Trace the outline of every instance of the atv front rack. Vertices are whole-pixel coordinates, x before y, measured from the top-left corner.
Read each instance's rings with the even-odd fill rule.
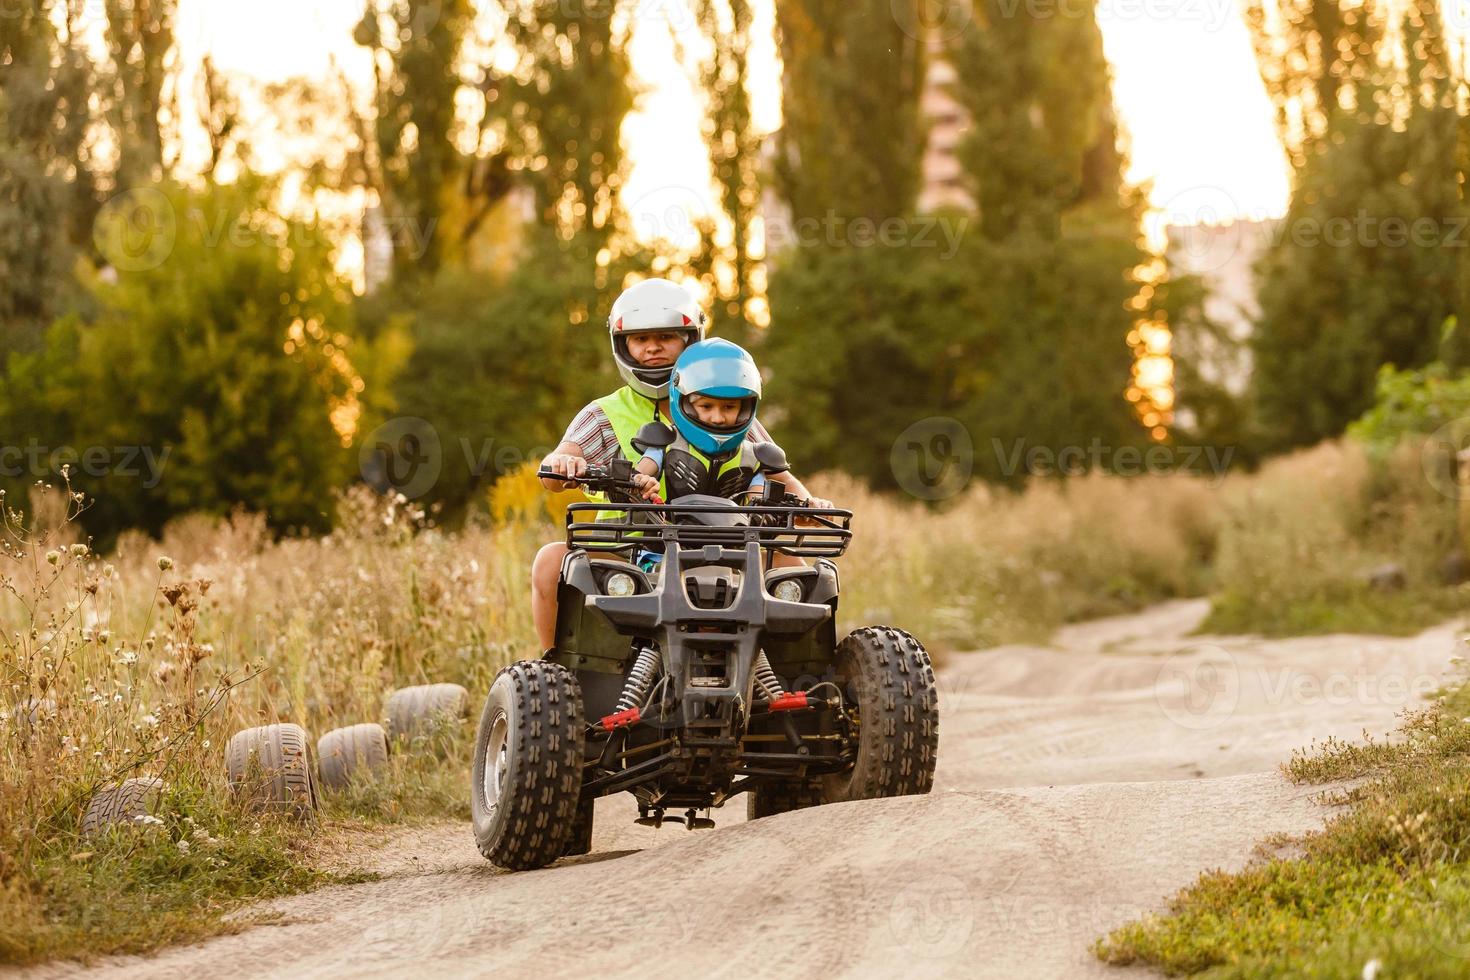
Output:
[[[851,539],[850,523],[853,513],[844,509],[777,506],[742,506],[734,508],[703,504],[606,503],[572,503],[567,509],[567,547],[623,552],[662,543],[688,548],[708,547],[739,548],[750,542],[794,557],[835,558],[844,554]],[[725,517],[747,517],[750,524],[715,525],[675,523],[681,515],[710,514]],[[600,520],[590,519],[601,513],[614,515]]]

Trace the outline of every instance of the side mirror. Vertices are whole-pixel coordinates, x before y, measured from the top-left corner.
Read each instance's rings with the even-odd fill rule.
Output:
[[[773,442],[763,442],[755,444],[754,453],[762,471],[770,473],[780,473],[787,472],[789,468],[786,455],[783,449]]]
[[[661,449],[666,448],[675,441],[675,435],[671,426],[654,421],[643,425],[632,440],[633,448],[639,452],[645,452],[650,449],[655,448]]]

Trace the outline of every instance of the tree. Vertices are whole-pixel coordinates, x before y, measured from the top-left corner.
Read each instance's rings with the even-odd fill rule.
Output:
[[[953,256],[930,249],[801,249],[787,256],[771,281],[772,327],[760,349],[761,363],[773,371],[768,393],[772,431],[800,470],[845,469],[884,489],[902,485],[889,454],[899,436],[925,420],[956,419],[968,430],[974,452],[968,461],[978,477],[1016,484],[1026,476],[1029,449],[1101,446],[1111,450],[1139,444],[1143,436],[1122,396],[1132,358],[1124,338],[1133,322],[1126,306],[1134,287],[1119,271],[1136,251],[1131,234],[1050,239],[1022,235],[998,244],[977,236],[965,240]]]
[[[925,134],[918,103],[926,65],[924,45],[910,25],[918,22],[918,0],[783,0],[776,8],[780,51],[783,63],[783,127],[778,135],[774,177],[777,189],[791,209],[793,221],[834,217],[845,222],[864,217],[877,221],[910,213],[917,199]],[[894,16],[908,9],[912,17]]]
[[[172,247],[153,267],[120,271],[116,285],[98,284],[98,316],[62,318],[49,328],[43,351],[10,359],[5,372],[11,414],[41,446],[75,448],[74,483],[98,501],[85,520],[89,531],[104,539],[127,526],[157,532],[168,518],[188,510],[224,514],[239,505],[267,513],[274,528],[329,528],[333,491],[344,483],[352,465],[348,446],[358,427],[373,424],[393,366],[393,337],[370,349],[358,344],[349,290],[333,271],[328,234],[316,223],[286,218],[270,210],[275,188],[249,175],[238,183],[192,192],[172,187],[166,196],[176,234]],[[106,457],[99,470],[85,460],[85,451],[94,447]]]
[[[633,104],[625,29],[620,23],[617,0],[589,0],[571,7],[560,0],[508,0],[506,33],[519,53],[512,71],[493,78],[488,113],[501,130],[514,169],[524,170],[533,188],[537,220],[592,258],[606,243],[616,226],[616,197],[625,176],[621,139],[622,122]]]
[[[949,44],[946,52],[956,71],[953,93],[973,121],[957,152],[978,205],[984,234],[998,241],[1022,229],[1055,236],[1064,212],[1092,204],[1125,223],[1136,223],[1138,216],[1123,209],[1123,160],[1118,148],[1109,74],[1093,9],[1051,17],[1020,16],[1006,0],[988,0],[976,6],[975,21]]]
[[[395,385],[397,414],[427,421],[437,434],[442,453],[440,475],[421,500],[441,506],[444,520],[454,521],[479,500],[484,489],[504,474],[554,448],[574,413],[593,398],[616,388],[603,327],[609,304],[598,283],[598,268],[548,228],[530,229],[522,260],[511,274],[488,281],[483,274],[450,269],[411,294],[393,293],[371,297],[362,307],[363,327],[369,334],[396,320],[411,329],[414,352]]]
[[[372,180],[393,233],[395,277],[409,279],[433,274],[444,261],[445,230],[443,226],[450,189],[457,183],[464,161],[453,143],[456,97],[461,86],[459,59],[470,16],[469,0],[374,0],[368,3],[353,38],[374,52],[376,115],[371,142]]]
[[[178,0],[105,0],[107,49],[109,57],[102,79],[105,95],[104,111],[117,144],[115,187],[124,190],[149,185],[168,176],[177,152],[177,140],[167,140],[161,117],[165,109],[169,117],[177,121],[177,101],[168,80],[175,72],[173,26]]]
[[[96,210],[95,177],[87,165],[88,100],[94,74],[79,33],[85,0],[72,0],[60,8],[47,0],[25,0],[12,4],[0,19],[0,349],[14,350],[34,348],[49,320],[64,307],[78,245],[90,237],[90,221]]]
[[[1465,222],[1470,219],[1464,198],[1466,135],[1464,79],[1453,80],[1437,6],[1428,0],[1410,3],[1394,31],[1387,31],[1384,11],[1374,6],[1340,8],[1324,1],[1289,10],[1283,27],[1257,15],[1252,18],[1263,73],[1283,120],[1284,140],[1295,164],[1293,193],[1282,235],[1261,261],[1260,314],[1251,342],[1255,367],[1251,393],[1264,447],[1279,450],[1334,436],[1372,405],[1379,366],[1419,367],[1437,356],[1441,326],[1448,317],[1470,315],[1470,263],[1464,247]],[[1279,53],[1281,38],[1319,56],[1305,60]],[[1465,357],[1461,340],[1445,352],[1453,366]]]
[[[699,0],[696,10],[701,35],[709,50],[702,58],[682,51],[683,58],[690,63],[705,100],[702,128],[727,230],[714,218],[701,223],[699,249],[689,266],[713,296],[711,324],[712,332],[743,345],[751,341],[751,325],[764,326],[767,321],[761,302],[762,263],[752,252],[752,234],[760,208],[761,189],[759,180],[761,137],[754,128],[749,80],[749,54],[753,16],[749,0]]]
[[[486,60],[475,93],[479,100],[472,151],[458,158],[455,183],[441,183],[445,215],[464,244],[482,228],[497,204],[519,186],[531,200],[531,221],[517,232],[518,254],[510,269],[468,268],[469,251],[442,255],[436,270],[395,284],[360,303],[362,331],[370,336],[396,324],[411,333],[414,351],[393,389],[397,413],[427,420],[439,437],[441,473],[423,499],[441,506],[445,520],[461,517],[491,480],[554,445],[572,414],[591,398],[614,387],[602,325],[629,261],[614,256],[613,237],[620,224],[616,198],[625,170],[620,134],[623,120],[633,103],[626,52],[626,26],[615,0],[592,0],[571,6],[552,0],[513,0],[504,4],[503,41],[515,55],[510,64]]]

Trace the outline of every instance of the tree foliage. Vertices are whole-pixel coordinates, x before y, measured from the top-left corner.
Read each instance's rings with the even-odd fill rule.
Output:
[[[783,129],[779,132],[773,178],[795,221],[833,216],[846,221],[862,218],[877,220],[910,213],[918,197],[925,130],[918,105],[926,66],[925,48],[912,26],[919,22],[919,0],[784,0],[776,6],[779,46],[783,64]]]
[[[1288,448],[1335,435],[1374,402],[1374,380],[1382,364],[1419,367],[1438,355],[1440,329],[1447,317],[1470,314],[1470,235],[1465,195],[1467,139],[1465,80],[1452,77],[1437,5],[1426,0],[1410,3],[1391,32],[1388,9],[1375,4],[1353,7],[1322,1],[1287,9],[1284,25],[1274,25],[1258,11],[1251,19],[1264,78],[1278,105],[1285,142],[1296,165],[1292,198],[1281,236],[1260,263],[1260,318],[1252,338],[1254,407],[1267,449]],[[1464,357],[1456,346],[1446,353],[1453,364]]]
[[[458,61],[470,15],[469,0],[371,0],[353,37],[374,52],[376,111],[371,145],[375,183],[392,236],[395,275],[406,278],[432,273],[442,264],[447,234],[443,226],[449,189],[455,185],[463,162],[452,140],[456,97],[461,84]]]
[[[96,209],[96,181],[88,165],[88,101],[94,74],[80,37],[84,0],[75,0],[60,7],[50,0],[17,0],[0,17],[0,350],[33,348],[46,324],[65,306],[78,244],[84,242]]]
[[[1013,483],[1026,476],[1025,455],[1032,448],[1088,447],[1096,440],[1109,449],[1136,445],[1143,437],[1123,396],[1132,359],[1124,338],[1132,323],[1126,304],[1134,290],[1125,273],[1137,254],[1131,234],[1047,238],[1020,235],[1000,244],[972,235],[953,256],[925,248],[804,250],[787,257],[771,283],[772,327],[758,355],[774,373],[769,392],[782,444],[800,471],[841,467],[887,489],[899,485],[889,460],[892,443],[912,425],[937,416],[958,419],[971,434],[975,475]]]
[[[93,467],[73,460],[73,483],[99,500],[86,525],[101,537],[130,526],[157,532],[168,518],[188,509],[223,514],[238,505],[267,513],[275,528],[329,528],[332,493],[350,474],[350,436],[379,413],[370,391],[385,391],[398,340],[387,331],[371,349],[357,339],[350,291],[334,272],[327,233],[313,222],[284,218],[269,207],[274,194],[268,184],[249,178],[196,192],[172,188],[166,196],[177,236],[165,259],[151,268],[121,272],[115,285],[97,284],[99,311],[95,318],[66,317],[49,328],[43,351],[11,357],[6,367],[7,417],[43,449],[70,447],[80,456],[95,446],[106,455],[106,466]],[[148,472],[149,453],[162,472]]]
[[[698,253],[689,264],[712,296],[711,329],[718,335],[742,344],[750,342],[752,324],[765,325],[757,304],[761,302],[763,267],[754,251],[753,232],[761,209],[760,160],[762,137],[754,128],[750,82],[750,54],[753,13],[749,0],[699,0],[695,10],[702,38],[709,47],[708,55],[697,59],[685,54],[686,59],[694,62],[694,74],[705,100],[702,130],[718,192],[718,204],[729,229],[721,229],[713,218],[703,223]]]
[[[988,0],[976,5],[975,21],[949,44],[947,54],[958,76],[952,90],[972,121],[957,150],[979,209],[984,234],[999,240],[1021,229],[1056,235],[1062,213],[1090,203],[1119,215],[1123,182],[1108,69],[1094,12],[1089,8],[1052,17],[1024,16],[1007,0]]]
[[[554,448],[574,413],[593,398],[611,391],[619,384],[609,359],[604,326],[609,301],[594,268],[548,228],[531,232],[521,264],[507,276],[487,283],[482,275],[448,269],[430,284],[409,294],[385,294],[371,298],[362,308],[364,331],[375,332],[391,322],[403,324],[414,338],[413,354],[395,385],[397,414],[427,420],[437,434],[442,453],[440,476],[422,500],[442,506],[445,519],[454,520],[495,480]]]

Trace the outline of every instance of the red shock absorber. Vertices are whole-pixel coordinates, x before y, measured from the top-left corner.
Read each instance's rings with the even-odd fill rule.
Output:
[[[806,709],[811,706],[808,694],[804,692],[790,692],[771,700],[768,705],[768,710],[774,712]]]
[[[639,707],[634,707],[629,709],[613,713],[602,718],[599,723],[607,732],[611,732],[620,727],[635,724],[640,720],[641,714]]]

